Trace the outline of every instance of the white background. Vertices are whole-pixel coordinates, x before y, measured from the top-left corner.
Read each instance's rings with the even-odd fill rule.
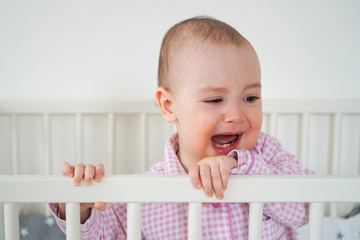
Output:
[[[263,79],[263,97],[270,98],[360,98],[360,13],[360,1],[351,0],[309,1],[298,0],[290,1],[252,1],[248,0],[236,1],[177,1],[163,0],[141,1],[94,1],[90,0],[62,1],[36,0],[29,1],[7,0],[0,0],[0,100],[29,99],[95,99],[118,100],[152,100],[157,78],[157,60],[162,38],[167,30],[174,24],[187,18],[199,15],[209,15],[229,23],[245,36],[254,46],[261,60]]]

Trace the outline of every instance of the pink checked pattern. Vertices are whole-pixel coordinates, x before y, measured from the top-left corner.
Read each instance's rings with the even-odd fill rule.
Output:
[[[251,174],[253,175],[268,174],[315,174],[310,170],[302,167],[299,161],[291,154],[284,150],[278,140],[266,134],[262,134],[257,143],[251,151],[241,149],[232,151],[228,154],[238,160],[238,167],[231,170],[230,174],[237,175]],[[187,240],[187,203],[142,203],[142,236],[149,240]],[[247,239],[248,231],[249,205],[245,203],[215,203],[203,208],[202,219],[202,229],[203,239],[210,240]],[[296,239],[294,230],[308,221],[308,205],[301,203],[265,203],[263,213],[263,239],[275,240],[280,239]],[[126,239],[127,224],[126,219],[126,203],[109,203],[104,213],[93,210],[90,217],[81,227],[81,239]],[[170,138],[165,147],[165,160],[153,166],[146,174],[173,175],[182,175],[186,174],[176,155],[178,147],[178,135],[176,134]],[[65,232],[65,221],[58,218],[58,204],[49,204],[59,226]]]

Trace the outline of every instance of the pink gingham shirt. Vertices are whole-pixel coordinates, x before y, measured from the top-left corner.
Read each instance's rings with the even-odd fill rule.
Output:
[[[238,167],[231,170],[230,174],[239,175],[250,174],[254,175],[267,174],[313,174],[313,171],[304,168],[294,156],[284,150],[278,140],[266,134],[262,134],[251,151],[242,149],[233,151],[228,154],[238,160]],[[187,240],[187,203],[142,203],[142,236],[149,240]],[[203,208],[202,213],[202,238],[208,240],[217,239],[247,239],[248,233],[249,205],[245,203],[215,203]],[[306,223],[308,219],[308,205],[301,203],[265,203],[263,210],[263,239],[275,240],[282,239],[296,239],[295,229]],[[81,239],[126,239],[127,224],[126,219],[126,205],[122,203],[108,203],[105,212],[100,212],[93,209],[89,218],[81,227]],[[165,160],[153,166],[146,174],[175,175],[183,175],[187,174],[178,160],[176,153],[178,149],[178,135],[174,134],[167,142],[165,148]],[[65,221],[58,218],[58,204],[49,204],[59,226],[65,232]]]

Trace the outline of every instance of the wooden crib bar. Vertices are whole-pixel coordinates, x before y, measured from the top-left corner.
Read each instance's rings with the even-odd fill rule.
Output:
[[[324,239],[322,238],[323,232],[323,227],[322,229],[323,223],[324,207],[324,203],[310,203],[309,212],[309,240],[313,240]]]
[[[192,202],[190,202],[188,206],[188,239],[191,240],[202,239],[202,233],[201,229],[202,225],[202,203]]]
[[[248,239],[251,240],[261,240],[262,238],[262,223],[263,207],[263,203],[261,202],[252,202],[250,203],[249,204],[249,234]]]
[[[189,202],[188,217],[188,239],[193,240],[201,238],[201,214],[203,202],[250,202],[249,225],[249,240],[261,240],[263,206],[263,202],[310,202],[309,239],[322,239],[322,224],[324,208],[324,202],[360,202],[360,176],[300,176],[296,175],[290,176],[230,176],[229,185],[224,199],[220,201],[215,198],[207,198],[203,191],[193,188],[187,176],[130,175],[115,175],[104,178],[102,184],[94,184],[90,187],[83,186],[77,187],[73,186],[70,179],[63,176],[35,176],[13,175],[9,176],[3,175],[0,179],[0,203],[5,203],[5,221],[6,239],[19,239],[19,225],[17,203],[24,202],[30,203],[41,202],[67,202],[67,239],[80,240],[80,202],[93,202],[101,200],[107,202],[128,202],[128,239],[141,239],[141,202]],[[114,192],[113,189],[120,189]]]
[[[134,239],[141,239],[141,204],[139,203],[127,203],[127,239],[131,240]]]
[[[94,184],[90,187],[82,185],[78,187],[73,186],[72,179],[58,175],[0,175],[0,189],[3,194],[0,195],[0,202],[5,203],[19,202],[36,203],[59,202],[92,202],[96,201],[119,202],[255,202],[360,202],[360,193],[358,189],[360,185],[360,175],[340,175],[336,176],[326,175],[262,175],[230,176],[229,185],[223,200],[218,200],[214,197],[208,199],[203,192],[194,188],[186,175],[173,175],[169,176],[157,175],[137,175],[119,175],[105,176],[101,184]],[[120,191],[113,191],[113,189],[123,189]],[[133,191],[140,187],[141,191]],[[56,191],[53,190],[56,185]]]
[[[14,203],[5,203],[4,207],[5,231],[5,239],[8,240],[18,240],[20,239],[19,230],[18,208],[18,205]]]
[[[66,203],[66,226],[67,236],[67,240],[80,240],[80,203]]]

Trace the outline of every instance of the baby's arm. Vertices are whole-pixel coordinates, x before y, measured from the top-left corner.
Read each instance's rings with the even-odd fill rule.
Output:
[[[103,164],[98,164],[95,166],[89,164],[85,166],[84,164],[80,163],[74,166],[73,166],[68,163],[64,163],[62,166],[62,174],[73,178],[73,183],[75,186],[79,186],[83,180],[85,186],[89,186],[92,184],[93,180],[97,183],[101,182],[105,172]],[[89,218],[92,207],[100,211],[104,211],[106,208],[106,204],[103,202],[96,202],[94,203],[84,203],[80,204],[80,213],[81,223],[83,223]],[[60,218],[64,220],[66,219],[66,207],[64,203],[59,203],[59,210]]]
[[[113,239],[126,240],[126,204],[120,203],[110,203],[106,204],[101,202],[80,204],[81,224],[80,229],[81,239]],[[82,181],[88,186],[92,184],[92,181],[101,182],[104,175],[104,169],[103,165],[99,164],[95,166],[79,164],[72,166],[66,162],[62,166],[62,173],[65,175],[73,178],[73,184],[78,187]],[[50,207],[57,223],[61,230],[66,234],[66,221],[64,221],[66,217],[65,212],[66,214],[65,204],[59,203],[60,204],[50,203]]]
[[[289,153],[283,149],[279,141],[270,136],[263,136],[261,142],[257,145],[255,150],[250,151],[242,149],[231,152],[230,155],[234,157],[238,160],[238,167],[231,170],[230,174],[262,175],[302,175],[315,174],[312,170],[303,167],[293,154]],[[281,223],[291,228],[296,228],[301,226],[308,221],[308,204],[300,203],[264,203],[264,215],[268,216],[274,221]]]

